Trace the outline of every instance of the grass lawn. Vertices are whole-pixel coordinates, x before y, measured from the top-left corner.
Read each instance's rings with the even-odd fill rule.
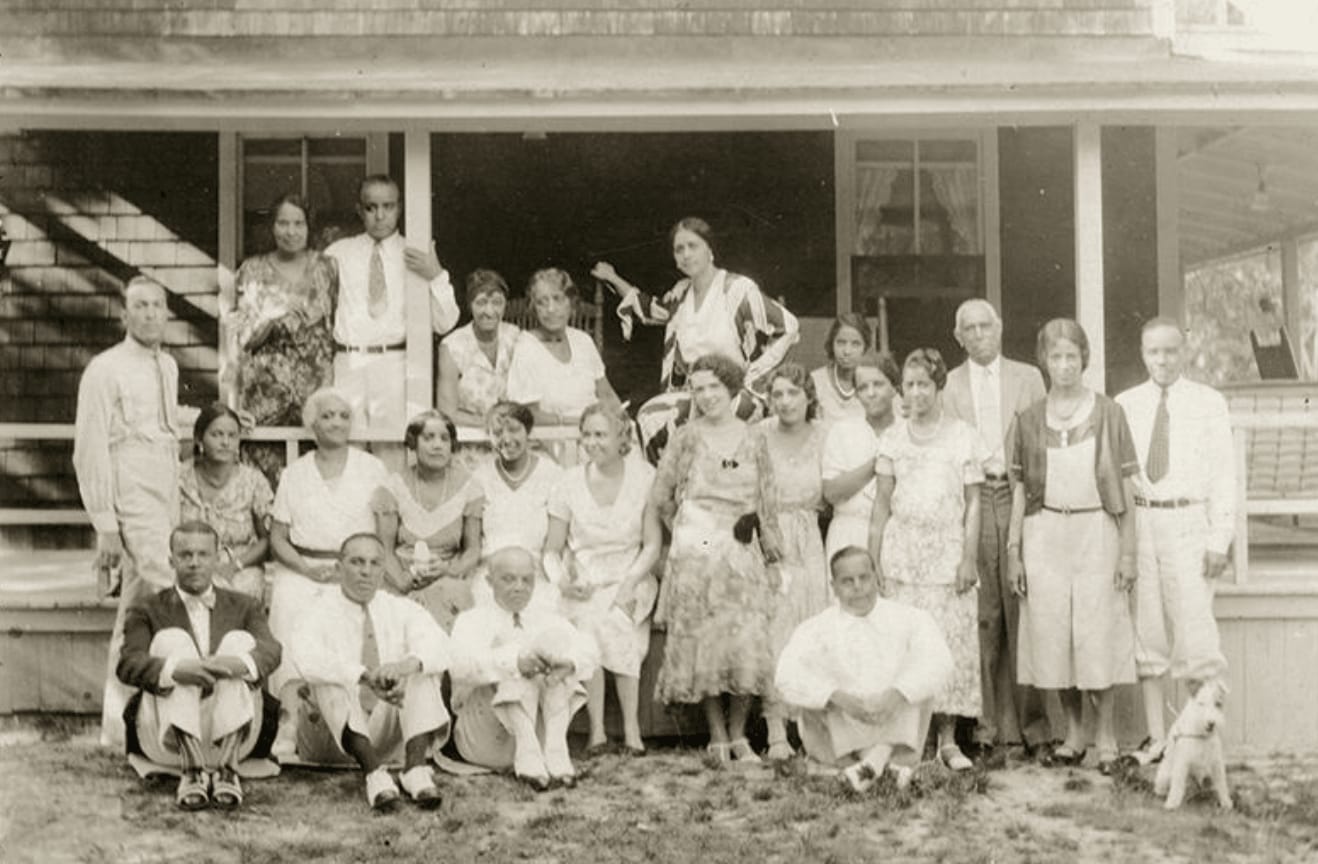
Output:
[[[771,864],[775,862],[1066,862],[1318,862],[1318,760],[1278,760],[1230,766],[1237,809],[1225,814],[1206,796],[1195,797],[1178,813],[1166,814],[1148,788],[1148,775],[1108,779],[1091,769],[1051,770],[1013,760],[1005,770],[954,776],[931,762],[921,766],[911,789],[900,793],[886,781],[863,798],[843,793],[830,777],[810,776],[799,759],[778,768],[710,768],[699,750],[659,747],[640,760],[613,755],[578,763],[584,775],[578,789],[537,795],[506,777],[440,778],[446,802],[433,814],[407,808],[383,817],[368,811],[358,773],[289,769],[278,779],[246,784],[247,804],[239,813],[182,813],[173,807],[173,781],[142,783],[119,756],[98,748],[86,732],[74,734],[56,725],[0,734],[0,862],[142,864],[149,862],[411,862],[706,862],[710,864]]]

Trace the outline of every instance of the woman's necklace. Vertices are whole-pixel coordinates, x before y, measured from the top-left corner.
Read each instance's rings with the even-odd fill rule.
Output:
[[[496,460],[496,467],[508,485],[512,488],[517,488],[529,475],[533,466],[533,456],[527,455],[523,468],[515,475],[507,469],[501,460]]]
[[[1070,410],[1064,413],[1060,406],[1060,400],[1056,401],[1050,399],[1048,403],[1048,409],[1052,419],[1056,421],[1061,447],[1066,448],[1069,443],[1070,434],[1075,425],[1072,421],[1087,400],[1087,393],[1083,393],[1070,403]]]
[[[834,389],[843,400],[848,400],[854,398],[856,393],[856,389],[854,385],[848,390],[844,388],[837,374],[837,367],[835,363],[829,363],[829,373],[831,382]]]
[[[942,417],[940,415],[930,428],[930,431],[922,434],[917,431],[918,427],[914,421],[907,423],[908,433],[912,441],[919,443],[927,443],[937,437],[942,425]]]

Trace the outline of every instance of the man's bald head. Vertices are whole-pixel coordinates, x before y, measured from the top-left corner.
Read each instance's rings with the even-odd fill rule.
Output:
[[[494,552],[487,560],[488,578],[496,603],[509,612],[520,612],[527,606],[534,591],[537,574],[536,559],[526,550],[520,547],[505,547]]]

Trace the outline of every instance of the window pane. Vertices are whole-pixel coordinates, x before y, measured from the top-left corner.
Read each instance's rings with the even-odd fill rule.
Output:
[[[855,237],[852,254],[865,256],[910,254],[915,251],[914,210],[914,142],[907,140],[880,140],[857,142]]]
[[[241,257],[267,252],[274,246],[269,227],[271,204],[282,195],[292,192],[305,196],[312,211],[313,225],[309,244],[320,249],[336,236],[357,231],[358,223],[355,208],[358,187],[365,174],[366,142],[362,137],[329,137],[306,139],[307,163],[305,167],[306,186],[304,190],[303,140],[299,138],[264,139],[243,139],[242,240]]]
[[[352,138],[335,137],[331,138],[314,138],[308,140],[308,152],[311,159],[339,157],[343,157],[364,163],[366,151],[366,143],[364,138]]]
[[[310,242],[321,248],[341,236],[359,231],[360,222],[355,210],[360,182],[365,176],[364,152],[361,161],[346,162],[339,160],[328,162],[312,159],[308,167],[307,180],[307,193],[308,201],[313,210],[315,222],[313,229],[315,233]]]

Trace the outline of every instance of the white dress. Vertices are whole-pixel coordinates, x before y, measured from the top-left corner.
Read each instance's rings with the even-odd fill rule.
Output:
[[[485,461],[476,469],[476,478],[485,494],[485,507],[482,528],[482,556],[485,561],[494,553],[507,547],[519,547],[528,551],[534,559],[539,570],[548,524],[548,505],[550,494],[562,475],[562,468],[544,454],[537,454],[536,465],[517,489],[510,487],[499,472],[494,460]],[[473,576],[472,590],[473,602],[478,606],[494,600],[486,576],[488,572],[484,560]],[[533,602],[544,600],[557,602],[556,596],[549,596],[548,586],[541,571]]]
[[[657,593],[657,582],[651,575],[637,588],[638,607],[632,619],[612,606],[622,579],[641,551],[643,536],[643,515],[655,473],[652,467],[640,459],[625,459],[623,481],[614,502],[601,505],[590,491],[587,474],[595,469],[590,464],[567,469],[549,501],[549,514],[567,522],[568,579],[596,587],[589,600],[560,599],[560,610],[576,627],[594,636],[600,650],[602,666],[613,673],[636,677],[649,646],[649,608]]]
[[[822,425],[829,426],[838,422],[851,419],[865,420],[865,409],[857,397],[853,386],[846,394],[835,385],[834,376],[830,373],[831,365],[827,364],[814,370],[810,374],[814,383],[819,410],[817,421]]]
[[[878,439],[868,421],[863,418],[859,420],[846,420],[833,424],[828,430],[821,459],[821,476],[825,482],[862,465],[877,455]],[[833,506],[833,516],[828,528],[825,546],[825,561],[830,560],[835,553],[846,546],[868,547],[869,530],[876,493],[876,480],[871,478],[857,493]]]
[[[541,410],[575,417],[596,401],[596,382],[606,376],[603,361],[591,337],[579,329],[567,327],[565,333],[571,357],[566,364],[554,357],[535,335],[525,331],[519,334],[508,373],[506,395],[509,400],[524,404],[538,403]]]

